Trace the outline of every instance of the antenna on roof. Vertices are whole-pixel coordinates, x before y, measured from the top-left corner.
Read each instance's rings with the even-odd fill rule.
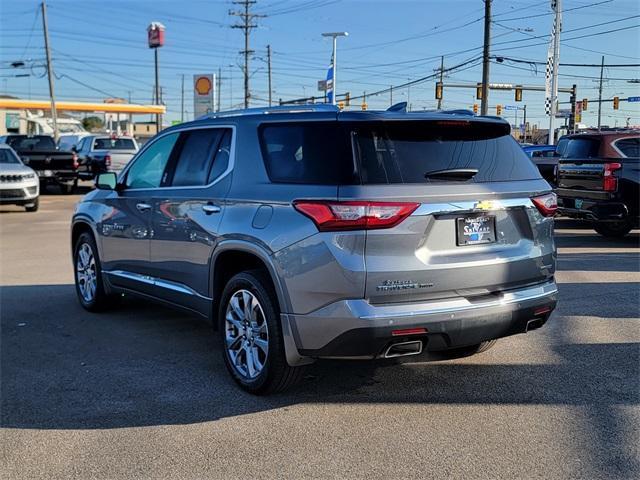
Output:
[[[400,102],[393,105],[387,109],[387,111],[392,112],[401,112],[406,113],[407,111],[407,102]]]

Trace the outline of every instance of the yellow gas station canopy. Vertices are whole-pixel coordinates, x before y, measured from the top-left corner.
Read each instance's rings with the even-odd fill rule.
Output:
[[[143,105],[131,104],[109,103],[95,103],[62,101],[57,101],[56,106],[57,110],[64,111],[103,112],[115,113],[138,114],[164,114],[166,111],[166,107],[162,105]],[[0,98],[0,108],[5,109],[32,109],[51,110],[51,103],[47,100],[29,100]]]

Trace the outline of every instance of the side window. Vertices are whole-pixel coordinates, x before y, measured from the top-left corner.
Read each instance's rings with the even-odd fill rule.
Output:
[[[127,173],[126,182],[126,186],[130,188],[155,188],[159,187],[163,179],[163,175],[172,151],[180,134],[174,133],[165,136],[157,140],[137,158]]]
[[[207,183],[211,183],[212,182],[226,171],[228,167],[230,159],[231,151],[232,129],[225,129],[224,133],[218,147],[214,158],[214,162],[210,170]]]
[[[625,157],[630,158],[636,158],[640,157],[640,136],[635,138],[627,138],[619,140],[615,142],[615,146]]]
[[[209,170],[216,148],[223,133],[222,129],[195,129],[182,134],[180,139],[179,150],[171,184],[173,186],[204,186],[207,182]]]

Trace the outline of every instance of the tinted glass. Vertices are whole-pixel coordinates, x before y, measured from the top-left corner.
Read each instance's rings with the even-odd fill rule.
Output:
[[[556,153],[552,150],[546,150],[544,151],[534,151],[532,157],[536,158],[545,157],[554,157]]]
[[[31,137],[25,136],[11,136],[7,138],[7,143],[16,150],[50,151],[55,150],[56,148],[53,138],[48,136],[35,136]]]
[[[225,172],[228,167],[230,158],[231,150],[232,130],[228,129],[224,131],[224,135],[219,143],[215,156],[213,165],[211,167],[207,183],[211,183],[217,178]]]
[[[132,139],[119,138],[115,139],[107,138],[100,138],[95,140],[93,146],[94,150],[135,150],[135,145]]]
[[[127,173],[126,184],[128,188],[154,188],[159,187],[163,179],[164,172],[174,146],[178,138],[178,133],[169,134],[157,140],[137,158]]]
[[[270,124],[262,126],[260,130],[260,137],[262,152],[268,175],[272,182],[287,183],[328,184],[332,185],[349,183],[353,182],[354,168],[348,138],[336,121],[331,122],[316,122],[288,124]]]
[[[21,163],[17,156],[10,150],[5,148],[1,148],[3,149],[0,149],[0,163],[7,164],[19,164]]]
[[[582,159],[598,157],[599,151],[600,141],[592,138],[569,138],[561,153],[562,158],[575,159]]]
[[[640,137],[635,138],[629,138],[618,140],[615,145],[626,157],[631,158],[635,158],[640,157]]]
[[[172,186],[201,186],[206,184],[212,157],[219,142],[223,130],[217,129],[197,129],[182,134],[180,142],[180,149],[173,175]]]
[[[540,178],[539,171],[515,140],[509,134],[509,127],[505,124],[464,121],[413,121],[409,122],[383,122],[356,124],[352,126],[360,167],[361,183],[366,184],[393,184],[458,181],[487,182],[532,179]],[[473,176],[455,178],[453,170],[478,171]],[[434,172],[442,173],[435,178]],[[433,174],[427,179],[427,173]]]

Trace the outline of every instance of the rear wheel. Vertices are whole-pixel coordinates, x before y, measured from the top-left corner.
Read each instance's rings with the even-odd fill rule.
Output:
[[[280,323],[278,303],[270,281],[263,272],[256,270],[238,273],[229,280],[222,294],[218,312],[219,328],[225,365],[233,378],[244,390],[254,394],[272,393],[284,390],[297,382],[302,376],[303,367],[290,367],[286,360]]]
[[[436,352],[439,354],[447,358],[453,359],[454,358],[460,358],[469,356],[481,353],[486,351],[493,347],[497,342],[497,338],[492,340],[485,341],[478,344],[465,347],[455,348],[447,350]]]
[[[593,229],[599,234],[606,237],[614,238],[618,238],[623,237],[629,233],[632,229],[632,224],[627,221],[619,221],[614,222],[594,222]]]

